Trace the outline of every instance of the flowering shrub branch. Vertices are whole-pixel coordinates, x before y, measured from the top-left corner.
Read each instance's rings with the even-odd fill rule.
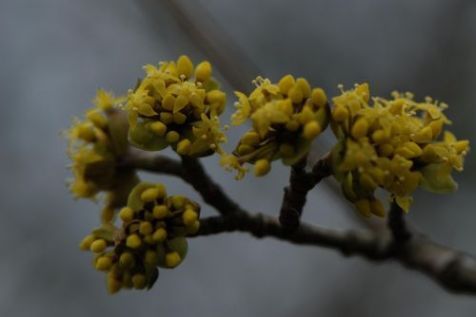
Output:
[[[226,107],[226,95],[212,76],[212,66],[206,60],[195,66],[187,56],[180,56],[177,60],[145,66],[146,76],[122,98],[99,90],[93,109],[87,111],[85,120],[75,120],[68,133],[72,175],[70,189],[76,198],[105,198],[100,220],[102,224],[83,239],[79,248],[93,252],[95,269],[106,273],[107,288],[111,294],[123,289],[148,289],[154,285],[159,275],[159,269],[173,269],[184,260],[188,249],[187,238],[231,231],[243,231],[258,237],[270,236],[298,244],[308,244],[336,249],[347,255],[357,254],[375,261],[396,260],[409,267],[427,273],[450,291],[472,293],[476,291],[476,261],[471,257],[435,243],[407,226],[403,215],[410,210],[413,192],[419,187],[438,193],[445,193],[457,189],[451,171],[461,171],[469,148],[469,140],[459,140],[444,127],[451,123],[443,112],[447,106],[430,98],[417,102],[411,94],[394,93],[392,99],[371,97],[368,84],[360,84],[349,90],[341,89],[341,93],[330,100],[322,88],[312,87],[306,79],[285,75],[276,83],[259,76],[254,82],[255,88],[249,95],[236,91],[236,110],[231,119],[232,125],[252,124],[231,153],[224,149],[227,127],[221,127],[220,116]],[[236,203],[206,172],[198,159],[214,154],[220,156],[220,162],[225,169],[237,171],[235,179],[243,179],[252,165],[256,177],[265,177],[277,160],[290,167],[289,185],[285,189],[278,218],[249,212]],[[388,230],[382,233],[353,231],[341,232],[316,227],[300,221],[307,195],[322,179],[333,176],[341,186],[343,195],[363,217],[386,217],[385,202],[377,192],[386,193],[389,201]],[[141,182],[136,173],[138,169],[179,177],[194,188],[208,205],[213,206],[221,216],[200,219],[201,205],[184,196],[168,193],[165,184]],[[307,169],[309,151],[312,143],[329,125],[337,140],[329,152]],[[154,153],[171,147],[181,159],[177,160]]]
[[[404,220],[402,211],[396,204],[392,204],[388,226],[389,230],[379,233],[368,230],[349,230],[341,231],[319,227],[306,223],[301,223],[297,229],[293,230],[283,227],[278,219],[261,213],[252,213],[241,208],[224,216],[213,216],[201,220],[201,226],[195,237],[212,235],[230,232],[246,232],[257,238],[270,237],[300,245],[309,245],[327,248],[339,251],[345,256],[361,256],[369,260],[378,262],[387,261],[396,261],[411,269],[419,271],[429,276],[450,292],[476,294],[476,259],[472,256],[435,242],[426,236],[414,230],[410,230]],[[158,164],[165,162],[174,162],[173,175],[182,178],[180,163],[159,155],[141,154],[139,159],[134,156],[130,158],[131,167],[148,171],[162,173]],[[219,200],[229,201],[229,197],[220,195],[225,193],[220,190],[218,195],[205,191],[201,192],[202,198],[212,194]],[[321,160],[314,166],[313,174],[325,177],[320,167],[326,160]],[[211,204],[219,212],[223,214],[223,210],[216,204]],[[208,176],[204,182],[215,184]],[[184,181],[189,182],[185,177]]]

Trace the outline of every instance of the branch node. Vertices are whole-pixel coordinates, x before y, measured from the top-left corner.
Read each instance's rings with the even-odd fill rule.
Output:
[[[393,246],[395,251],[399,251],[403,245],[409,241],[412,237],[412,235],[406,224],[404,217],[403,210],[399,207],[397,203],[393,201],[391,205],[388,221],[388,226],[391,231],[393,239]]]
[[[288,186],[284,188],[284,192],[282,204],[280,211],[279,220],[282,226],[287,228],[289,230],[294,230],[299,227],[300,219],[306,200],[307,193],[319,183],[324,178],[330,175],[331,171],[329,161],[330,154],[325,154],[314,166],[311,172],[306,172],[305,168],[307,161],[307,156],[291,167],[290,177]]]

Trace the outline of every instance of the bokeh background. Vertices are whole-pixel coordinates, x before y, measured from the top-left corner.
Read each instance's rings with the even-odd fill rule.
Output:
[[[447,113],[455,122],[453,128],[459,137],[476,141],[476,3],[471,0],[365,0],[353,1],[319,0],[289,1],[283,0],[241,1],[92,0],[75,1],[55,0],[0,0],[0,316],[224,316],[287,316],[292,315],[351,316],[476,316],[476,297],[450,295],[426,277],[394,263],[373,264],[359,258],[344,258],[334,251],[311,247],[300,247],[270,239],[258,240],[243,234],[228,234],[192,240],[187,260],[175,271],[163,271],[157,285],[149,292],[123,292],[113,297],[105,292],[103,276],[91,267],[90,255],[77,250],[78,241],[97,224],[97,204],[72,199],[64,185],[69,173],[67,169],[66,144],[60,132],[69,125],[73,116],[82,114],[100,86],[123,94],[142,74],[141,65],[175,58],[185,52],[196,61],[206,58],[228,62],[228,76],[234,86],[247,86],[239,78],[252,78],[260,74],[276,79],[287,72],[304,76],[334,95],[340,82],[348,87],[356,82],[369,81],[374,94],[387,95],[394,89],[414,91],[419,98],[430,95],[451,105]],[[439,242],[476,254],[474,198],[476,171],[474,153],[469,153],[464,174],[456,176],[461,188],[454,195],[440,196],[419,192],[409,220]],[[209,158],[204,161],[211,174],[247,208],[272,214],[277,212],[288,175],[287,169],[276,164],[268,178],[236,181],[219,167],[215,158]],[[348,205],[327,186],[321,185],[310,193],[304,217],[307,221],[335,228],[354,228],[362,226]],[[187,194],[199,200],[188,186],[177,180],[161,177],[169,184],[170,192]],[[182,8],[195,23],[191,25],[177,12],[177,6]],[[197,39],[200,34],[210,39],[205,43]],[[231,84],[224,84],[227,91],[232,92]],[[224,70],[216,75],[223,79]]]

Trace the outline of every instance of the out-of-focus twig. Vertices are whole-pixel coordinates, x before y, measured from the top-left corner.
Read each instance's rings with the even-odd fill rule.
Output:
[[[223,76],[235,90],[247,91],[251,86],[251,80],[262,73],[260,70],[244,51],[223,28],[208,11],[208,10],[197,1],[165,0],[137,0],[137,3],[143,7],[145,12],[150,15],[159,25],[161,21],[153,14],[162,7],[166,9],[169,14],[173,17],[182,31],[195,46],[215,65]]]

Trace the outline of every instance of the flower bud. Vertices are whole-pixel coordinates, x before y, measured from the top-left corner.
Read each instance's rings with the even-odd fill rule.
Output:
[[[182,75],[186,76],[185,77],[185,78],[189,78],[192,76],[194,68],[191,60],[186,55],[182,55],[178,58],[177,63],[177,71],[179,76]]]
[[[211,78],[212,71],[212,67],[210,63],[206,61],[199,64],[198,64],[195,70],[195,76],[198,81],[202,82],[206,82],[210,80]]]
[[[95,253],[101,253],[106,249],[107,245],[106,241],[103,239],[98,239],[93,242],[92,242],[90,246],[90,250]]]
[[[257,161],[256,161],[254,165],[255,176],[263,176],[267,174],[270,171],[271,167],[269,160],[265,159],[261,159]]]
[[[142,244],[142,242],[140,238],[137,234],[132,234],[128,236],[126,240],[126,246],[132,249],[138,249]]]

